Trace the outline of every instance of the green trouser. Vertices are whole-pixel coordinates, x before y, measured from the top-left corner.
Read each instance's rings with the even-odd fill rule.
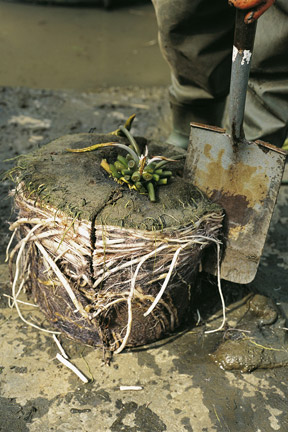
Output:
[[[159,39],[162,52],[170,67],[172,76],[172,84],[170,88],[170,98],[175,128],[185,135],[189,135],[189,122],[194,121],[213,125],[229,127],[225,107],[229,90],[235,9],[229,6],[227,0],[152,0],[156,13],[159,31]],[[288,0],[276,0],[275,4],[259,19],[252,61],[246,104],[244,127],[246,137],[251,140],[261,139],[282,147],[288,132]]]

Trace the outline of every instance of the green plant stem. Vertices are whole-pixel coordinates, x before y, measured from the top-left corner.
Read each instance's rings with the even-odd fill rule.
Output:
[[[163,171],[160,175],[160,177],[171,177],[173,173],[170,171]]]
[[[128,162],[126,158],[120,155],[118,155],[117,158],[117,160],[125,166],[125,168],[128,168]]]
[[[129,160],[128,162],[128,166],[131,170],[132,169],[136,167],[136,162],[133,160]]]
[[[162,169],[158,169],[154,171],[154,173],[159,175],[162,174],[163,170]]]
[[[149,181],[152,180],[153,176],[153,175],[147,172],[143,172],[142,176],[145,181]]]
[[[122,172],[122,170],[125,170],[126,168],[121,162],[117,161],[115,161],[114,165],[117,170],[117,171]]]
[[[127,169],[124,169],[121,171],[122,175],[127,175],[131,176],[133,173],[131,170]]]
[[[155,166],[155,163],[151,162],[153,163],[148,164],[145,168],[145,172],[152,173],[154,172],[156,164]]]
[[[157,181],[157,185],[166,185],[168,181],[168,179],[166,178],[161,178]]]
[[[170,160],[163,160],[156,164],[155,169],[156,170],[157,170],[168,163],[172,161]],[[183,155],[179,155],[172,158],[176,161],[177,160],[185,159],[184,158],[186,157]]]
[[[141,178],[141,176],[139,172],[135,171],[132,175],[131,178],[133,182],[139,182]]]
[[[138,192],[140,193],[147,194],[147,190],[144,187],[141,182],[136,182],[135,185],[137,189]]]
[[[139,158],[141,155],[141,153],[139,147],[137,143],[131,134],[128,130],[128,129],[123,126],[120,126],[120,130],[125,134],[128,139],[130,143],[133,147],[135,151]]]
[[[121,176],[113,164],[109,164],[109,167],[112,173],[113,177],[120,178]]]
[[[155,202],[156,200],[154,187],[152,182],[148,182],[147,185],[147,189],[149,198],[151,202]]]

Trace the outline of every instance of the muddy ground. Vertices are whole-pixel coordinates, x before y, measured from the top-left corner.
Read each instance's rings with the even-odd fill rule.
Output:
[[[93,431],[186,432],[234,431],[257,432],[284,431],[288,430],[287,405],[287,324],[288,304],[287,279],[288,257],[287,250],[288,186],[281,186],[280,195],[256,280],[246,287],[223,283],[229,323],[224,331],[205,335],[204,330],[216,328],[221,320],[221,307],[214,279],[203,276],[201,290],[195,290],[195,313],[191,316],[189,325],[162,341],[114,356],[109,367],[103,361],[103,353],[60,336],[61,341],[71,360],[91,381],[84,385],[78,377],[55,359],[58,349],[51,336],[31,328],[20,320],[16,311],[7,307],[10,288],[8,266],[4,263],[5,251],[10,235],[8,222],[13,220],[12,202],[7,196],[13,185],[7,179],[1,183],[1,311],[0,315],[1,337],[0,366],[0,430],[4,432]],[[30,151],[64,134],[86,132],[93,126],[100,132],[112,131],[132,113],[136,112],[137,116],[132,133],[163,141],[168,134],[170,118],[166,87],[145,88],[122,88],[100,89],[91,95],[69,91],[31,90],[23,88],[0,88],[1,168],[7,171],[15,162],[4,160]],[[48,326],[38,309],[23,305],[21,310],[27,319]],[[142,390],[120,391],[120,385],[140,386]]]
[[[39,2],[19,1],[8,2],[0,0],[1,17],[0,42],[0,49],[2,60],[0,71],[0,84],[8,86],[22,86],[33,88],[74,89],[78,91],[94,91],[100,87],[136,85],[149,86],[169,84],[170,74],[166,64],[161,55],[157,42],[157,28],[154,10],[150,0],[144,1],[111,0],[112,8],[96,7],[87,7],[64,7],[69,1],[63,0],[63,6],[51,5],[54,3],[44,0]]]

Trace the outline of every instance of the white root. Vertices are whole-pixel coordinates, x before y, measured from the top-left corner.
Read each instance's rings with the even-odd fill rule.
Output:
[[[63,364],[76,374],[84,383],[88,383],[89,381],[87,377],[74,365],[68,360],[61,355],[62,354],[57,353],[56,358]]]
[[[38,308],[39,306],[35,304],[28,302],[22,301],[18,299],[17,298],[17,302],[21,304],[29,306]],[[9,300],[13,300],[13,297],[9,295],[5,294],[3,294],[3,296],[8,298]],[[12,304],[8,307],[13,307],[13,304]]]
[[[49,264],[51,268],[62,284],[74,305],[76,309],[76,311],[80,312],[82,316],[88,318],[88,314],[87,313],[80,304],[77,299],[67,280],[61,271],[56,264],[49,255],[45,249],[42,245],[42,244],[37,241],[36,240],[35,244],[45,259]]]
[[[96,317],[100,314],[105,310],[110,308],[112,306],[118,303],[123,303],[121,302],[126,301],[125,297],[121,297],[121,298],[114,300],[111,302],[103,306],[99,305],[98,308],[97,312],[95,312],[91,315],[91,319]]]
[[[66,359],[69,360],[69,356],[67,355],[60,342],[57,338],[55,334],[53,334],[53,339],[55,342],[60,351],[61,355]]]
[[[123,386],[125,385],[119,387],[120,391],[138,391],[143,390],[143,387],[141,386]]]
[[[222,307],[222,320],[221,324],[217,329],[205,331],[205,334],[208,334],[216,332],[222,330],[225,324],[226,320],[226,307],[225,302],[222,291],[221,284],[220,264],[220,246],[218,242],[216,242],[217,248],[217,279],[218,289],[221,301]]]
[[[132,298],[129,296],[127,300],[128,314],[128,320],[126,333],[120,346],[115,352],[115,354],[119,354],[125,347],[129,338],[132,326],[132,321],[133,317],[132,312]]]
[[[174,255],[168,272],[160,290],[155,299],[150,307],[144,314],[145,317],[149,315],[158,303],[162,296],[168,284],[171,277],[171,275],[176,263],[176,261],[181,251],[184,247],[184,246],[178,248]]]
[[[199,309],[196,310],[197,316],[196,328],[200,323],[201,321],[201,316],[199,310]]]
[[[10,255],[10,261],[18,251],[13,289],[13,300],[18,312],[20,302],[18,296],[25,283],[24,276],[17,291],[20,269],[20,259],[27,244],[35,245],[42,258],[44,273],[48,274],[48,281],[53,281],[51,274],[55,274],[55,284],[63,286],[77,311],[86,319],[93,319],[102,314],[105,318],[109,313],[109,308],[124,302],[127,306],[127,323],[115,340],[115,347],[121,340],[121,344],[114,353],[120,353],[127,345],[131,333],[133,321],[132,306],[136,296],[139,303],[152,303],[144,314],[145,318],[152,313],[158,303],[168,309],[172,324],[177,318],[175,314],[161,298],[171,281],[172,290],[174,281],[173,274],[181,273],[182,268],[189,266],[191,252],[195,246],[200,250],[213,242],[217,244],[217,257],[218,289],[222,303],[223,319],[221,326],[217,329],[205,332],[210,333],[221,330],[225,323],[225,304],[221,288],[220,269],[220,242],[216,237],[222,221],[222,215],[211,214],[203,216],[189,225],[178,229],[174,232],[164,230],[160,232],[128,229],[113,226],[95,225],[96,238],[91,251],[90,240],[91,223],[70,218],[52,208],[35,207],[33,201],[22,196],[23,216],[31,214],[37,217],[20,217],[11,227],[13,238],[19,226],[26,237],[18,242]],[[91,313],[86,311],[73,290],[75,282],[79,286],[89,288],[87,292],[91,301]],[[149,283],[149,277],[154,282],[163,281],[158,293],[153,295],[142,295],[141,282]],[[84,273],[89,266],[87,257],[92,257],[94,283],[92,288],[90,279]],[[214,222],[206,233],[205,223]],[[54,338],[64,358],[66,357],[61,350],[58,339]],[[7,250],[7,256],[13,240],[11,237]],[[113,281],[113,286],[105,282],[111,277]],[[131,278],[126,274],[131,267]],[[21,193],[14,198],[21,200]],[[138,280],[140,289],[135,289]],[[118,285],[118,291],[112,288]]]
[[[22,286],[18,291],[16,294],[16,289],[19,277],[20,271],[20,261],[25,247],[30,238],[35,230],[41,226],[42,225],[38,224],[31,229],[25,238],[21,240],[21,246],[20,246],[16,261],[16,264],[14,278],[12,285],[12,294],[14,302],[17,301],[17,298],[23,286],[24,282],[23,282]]]
[[[6,255],[5,262],[8,262],[9,260],[9,255],[10,257],[9,251],[12,243],[17,231],[17,228],[15,228],[10,238],[8,245],[7,244]]]
[[[17,256],[16,262],[16,266],[14,278],[12,285],[12,291],[13,305],[15,305],[16,309],[21,320],[28,325],[44,332],[49,333],[54,333],[59,334],[59,332],[51,331],[43,328],[25,319],[22,314],[19,307],[18,300],[17,298],[21,291],[23,287],[25,280],[23,277],[18,290],[16,294],[16,290],[17,284],[19,278],[20,268],[20,260],[24,250],[25,246],[29,240],[29,238],[37,228],[39,228],[40,224],[39,224],[35,226],[34,226],[23,240]]]

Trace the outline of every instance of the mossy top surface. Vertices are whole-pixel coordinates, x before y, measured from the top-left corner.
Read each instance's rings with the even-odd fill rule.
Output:
[[[19,159],[16,171],[17,181],[23,181],[30,196],[37,197],[38,201],[60,210],[70,216],[88,220],[96,219],[96,223],[149,230],[177,227],[185,225],[196,220],[207,212],[222,212],[221,208],[217,205],[212,203],[200,192],[190,184],[183,180],[181,175],[184,162],[169,163],[166,168],[174,172],[170,184],[157,187],[157,203],[150,202],[148,197],[115,182],[100,166],[101,160],[105,157],[109,163],[115,162],[118,152],[125,156],[125,150],[116,149],[111,147],[83,153],[76,153],[66,152],[67,148],[79,148],[91,146],[97,143],[113,141],[127,143],[125,138],[108,135],[82,133],[73,135],[66,135]],[[148,147],[150,157],[160,154],[171,157],[181,153],[186,154],[183,150],[164,144],[149,142]],[[145,144],[145,139],[138,139],[140,146]]]

